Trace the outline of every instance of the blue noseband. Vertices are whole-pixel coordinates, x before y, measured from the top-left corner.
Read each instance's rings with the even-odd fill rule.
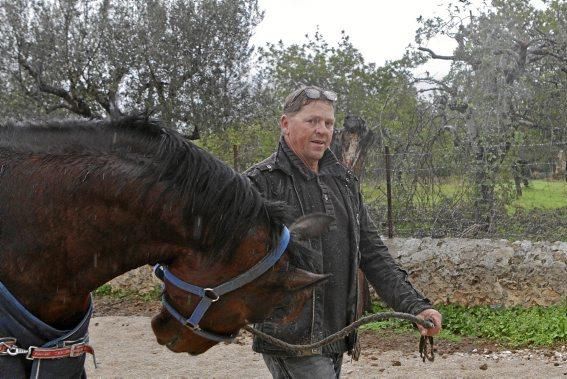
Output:
[[[162,302],[164,306],[171,315],[182,324],[188,327],[196,334],[202,337],[218,342],[232,341],[238,334],[222,335],[209,331],[204,330],[199,327],[199,323],[210,306],[215,302],[219,300],[222,295],[235,290],[251,282],[263,274],[277,262],[283,254],[290,240],[290,232],[284,225],[278,246],[274,249],[259,262],[247,271],[228,281],[213,288],[205,288],[190,284],[182,280],[170,272],[166,266],[159,264],[154,265],[154,272],[157,277],[165,283],[167,282],[185,291],[199,296],[201,300],[189,318],[187,318],[177,311],[167,300],[163,295]]]

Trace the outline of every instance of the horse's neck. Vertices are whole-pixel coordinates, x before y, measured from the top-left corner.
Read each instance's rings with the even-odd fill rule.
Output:
[[[53,217],[49,220],[57,220],[57,224],[46,227],[38,222],[29,227],[36,234],[28,233],[22,238],[20,251],[3,252],[0,274],[0,279],[21,304],[42,321],[59,328],[67,328],[80,321],[88,307],[89,293],[113,278],[137,267],[158,262],[166,262],[179,253],[179,237],[169,224],[151,217],[142,218],[137,214],[104,208],[99,209],[95,207],[83,213],[79,210],[68,216]],[[171,246],[160,241],[170,241],[176,244]]]

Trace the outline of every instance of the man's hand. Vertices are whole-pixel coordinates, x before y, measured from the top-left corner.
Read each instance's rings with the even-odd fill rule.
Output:
[[[433,336],[437,334],[441,331],[442,325],[442,316],[437,310],[433,309],[427,309],[418,314],[417,317],[423,318],[423,319],[432,321],[434,324],[433,328],[428,329],[418,324],[417,325],[421,335],[426,336]]]

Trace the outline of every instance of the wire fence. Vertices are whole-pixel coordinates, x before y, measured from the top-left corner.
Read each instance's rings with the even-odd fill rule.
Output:
[[[567,141],[554,141],[546,143],[516,144],[495,144],[483,146],[483,152],[506,148],[507,154],[480,155],[469,147],[459,146],[429,151],[405,151],[384,147],[372,151],[368,156],[362,180],[363,194],[375,220],[380,222],[381,229],[386,236],[417,237],[504,238],[512,240],[556,240],[567,241]]]

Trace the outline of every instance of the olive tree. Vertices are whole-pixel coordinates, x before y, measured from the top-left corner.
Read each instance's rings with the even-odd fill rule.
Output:
[[[197,127],[204,130],[221,128],[246,116],[248,85],[246,81],[252,50],[249,41],[254,28],[263,19],[256,0],[19,0],[0,0],[0,79],[5,86],[7,94],[15,103],[26,106],[7,109],[3,105],[0,115],[29,116],[32,111],[36,114],[72,114],[90,118],[102,118],[128,112],[151,112],[168,123],[189,132],[198,133]]]
[[[451,129],[468,150],[473,163],[468,168],[475,187],[477,222],[483,228],[490,228],[496,205],[496,187],[503,175],[521,156],[518,146],[525,143],[525,138],[537,132],[553,131],[560,123],[565,121],[565,107],[556,108],[552,105],[565,100],[565,76],[567,68],[567,41],[565,32],[566,26],[567,4],[561,1],[546,1],[543,8],[536,8],[529,0],[493,0],[490,5],[475,9],[466,1],[448,5],[447,16],[424,20],[415,37],[420,51],[431,59],[452,61],[450,73],[443,79],[424,77],[417,80],[429,83],[436,94],[435,101],[447,127]],[[445,35],[454,39],[457,47],[450,53],[436,51],[434,47],[423,46],[435,35]],[[534,106],[545,104],[544,108]]]

